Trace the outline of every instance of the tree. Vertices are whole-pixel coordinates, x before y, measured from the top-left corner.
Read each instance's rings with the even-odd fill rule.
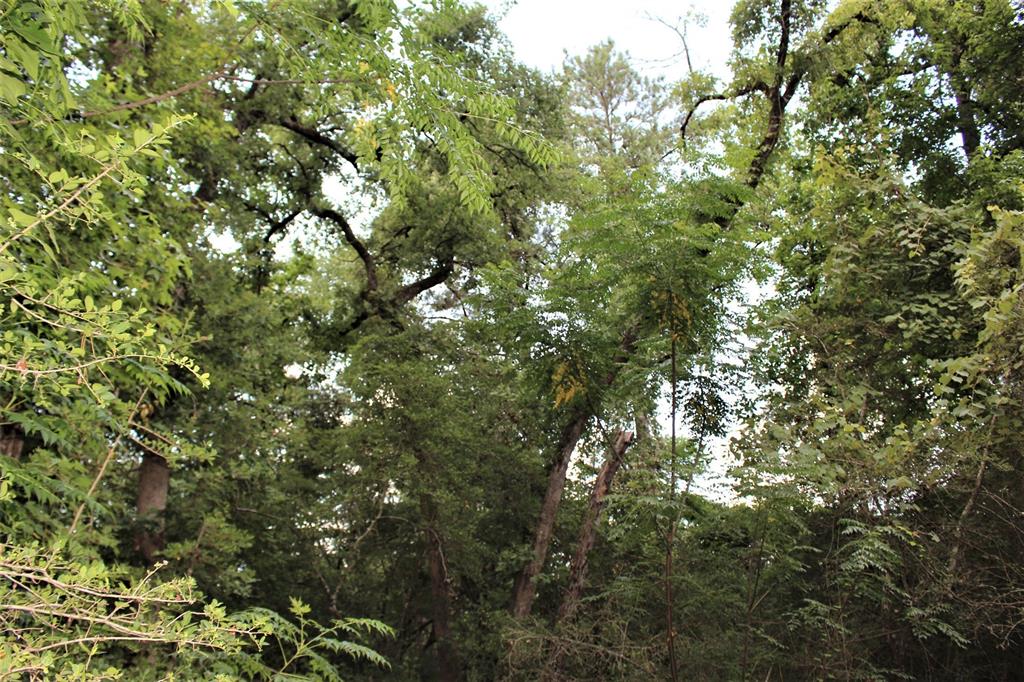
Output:
[[[1008,660],[973,661],[966,644],[1009,632],[989,608],[985,626],[966,614],[981,613],[970,597],[951,585],[960,581],[965,544],[974,546],[980,564],[999,567],[1019,551],[992,535],[986,550],[966,530],[990,484],[1000,490],[998,505],[1017,506],[1004,481],[989,470],[1003,426],[1017,422],[1004,397],[1016,391],[1009,371],[999,385],[970,382],[970,367],[988,342],[993,298],[973,298],[974,245],[1002,243],[1011,252],[1013,214],[990,205],[995,196],[1016,208],[1020,198],[1004,191],[1018,172],[1013,134],[1000,131],[1000,119],[984,117],[972,104],[989,97],[982,62],[975,62],[959,29],[939,35],[933,23],[937,11],[970,26],[971,41],[989,31],[1014,32],[1009,5],[993,3],[984,6],[904,7],[884,4],[865,16],[856,51],[836,53],[842,69],[812,81],[808,136],[814,144],[796,158],[782,192],[789,197],[786,216],[779,218],[780,295],[764,312],[761,376],[771,385],[741,449],[755,476],[784,475],[783,483],[761,480],[748,489],[767,502],[778,497],[822,501],[806,517],[828,559],[813,561],[806,605],[793,611],[801,638],[820,637],[799,661],[805,676],[841,669],[848,675],[941,675],[980,664],[989,676],[1006,675]],[[971,589],[990,595],[987,604],[1002,603],[1015,578],[990,582],[981,568]],[[853,90],[894,105],[851,115]],[[923,87],[953,88],[947,99],[921,96]],[[1015,277],[1003,270],[1003,295],[1013,296]],[[977,69],[969,95],[960,69]],[[904,30],[910,51],[895,45]],[[986,530],[1001,523],[990,518]]]
[[[676,82],[646,78],[608,39],[548,78],[522,66],[483,9],[442,1],[398,6],[386,0],[181,3],[0,2],[0,140],[6,192],[0,206],[0,623],[0,675],[28,679],[716,679],[1015,679],[1020,649],[1020,516],[1022,170],[1019,65],[1024,17],[1006,2],[742,0],[734,6],[732,75],[724,84],[686,64]],[[724,501],[704,492],[698,477],[732,434],[734,498]],[[742,303],[756,282],[763,301],[748,311]]]
[[[49,539],[65,524],[74,556],[114,558],[114,529],[97,503],[110,501],[117,510],[110,518],[125,518],[123,487],[109,484],[111,469],[129,467],[128,454],[141,451],[135,544],[146,563],[153,563],[166,548],[166,512],[172,464],[179,468],[209,457],[183,439],[173,423],[158,427],[172,392],[185,393],[188,375],[167,370],[175,364],[207,384],[194,362],[182,355],[190,293],[183,281],[203,206],[215,198],[231,159],[240,159],[232,179],[253,184],[235,194],[246,209],[263,216],[266,186],[254,180],[266,157],[233,154],[203,163],[201,148],[224,148],[237,133],[266,122],[267,110],[244,109],[231,100],[280,109],[280,101],[252,101],[264,85],[285,96],[322,82],[324,64],[333,63],[335,80],[353,85],[342,94],[376,115],[348,116],[348,149],[304,129],[295,110],[272,121],[309,143],[327,147],[386,186],[395,206],[404,205],[407,189],[404,165],[417,148],[398,132],[410,128],[441,139],[438,158],[451,167],[447,177],[466,212],[480,214],[489,211],[483,150],[463,124],[467,117],[490,121],[490,133],[539,164],[547,152],[511,122],[511,104],[483,89],[469,90],[444,64],[445,47],[438,39],[459,20],[456,12],[429,14],[414,8],[403,18],[387,3],[360,3],[342,8],[339,25],[329,21],[329,8],[307,3],[302,14],[256,4],[172,13],[157,3],[134,4],[118,10],[102,5],[75,3],[66,9],[51,5],[8,5],[4,68],[5,140],[14,188],[6,214],[4,288],[11,300],[3,372],[9,380],[4,430],[5,472],[21,497],[41,502],[24,506],[6,523],[21,538]],[[451,256],[440,255],[435,272],[379,301],[372,259],[335,209],[322,207],[312,177],[303,172],[311,157],[292,157],[296,174],[279,186],[304,200],[302,207],[336,224],[350,245],[364,257],[366,315],[386,315],[451,274]],[[199,134],[178,138],[174,155],[165,149],[172,130],[192,118]],[[443,83],[467,110],[455,113],[436,92]],[[304,52],[312,29],[320,30],[316,65]],[[307,657],[304,633],[291,636],[284,624],[277,631],[297,643],[300,658]],[[69,83],[64,68],[102,68]],[[266,243],[299,214],[274,222]],[[399,32],[404,59],[387,53]],[[205,60],[183,58],[204,41]],[[55,504],[57,490],[74,502],[70,510]],[[318,110],[332,103],[308,98],[303,106]],[[319,177],[337,166],[330,158],[315,170]],[[293,52],[274,50],[274,42],[300,47]],[[371,54],[353,48],[369,44],[380,50]],[[269,631],[263,618],[252,636]],[[418,20],[422,30],[415,32],[405,19]]]

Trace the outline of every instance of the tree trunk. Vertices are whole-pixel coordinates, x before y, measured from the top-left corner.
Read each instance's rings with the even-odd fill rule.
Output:
[[[24,448],[24,434],[19,425],[13,424],[9,425],[0,426],[0,455],[8,456],[16,460],[20,459]]]
[[[598,522],[614,478],[623,461],[626,450],[633,442],[633,434],[626,431],[619,431],[603,464],[595,480],[590,499],[580,530],[576,550],[570,566],[569,582],[563,597],[556,621],[556,628],[571,621],[579,606],[587,571],[589,554],[595,544]],[[549,656],[541,677],[542,682],[549,682],[556,679],[566,650],[563,643],[560,639],[555,645]]]
[[[626,431],[619,431],[603,464],[595,481],[588,506],[580,530],[576,550],[570,566],[569,584],[564,594],[558,615],[558,622],[572,619],[579,605],[586,576],[590,551],[594,547],[599,519],[615,476],[623,461],[626,450],[633,443],[633,433]]]
[[[961,136],[962,145],[967,161],[972,161],[981,145],[981,134],[977,124],[975,107],[971,94],[971,87],[960,71],[962,57],[965,46],[962,40],[954,45],[953,54],[953,63],[949,75],[955,99],[957,116],[957,129]]]
[[[166,508],[170,477],[170,470],[166,460],[155,453],[148,452],[143,455],[139,473],[137,507],[137,519],[139,526],[136,532],[135,545],[147,564],[154,564],[158,554],[164,547],[164,523],[163,514]]]
[[[558,456],[549,474],[547,487],[534,537],[533,551],[530,560],[517,577],[514,587],[512,613],[517,619],[529,615],[536,592],[535,580],[545,562],[561,498],[564,488],[570,459],[591,415],[589,410],[581,410],[576,413],[563,430],[559,443]]]
[[[461,666],[456,648],[452,640],[450,626],[450,586],[441,538],[435,526],[436,514],[434,518],[429,517],[424,531],[427,544],[427,557],[431,588],[432,636],[437,650],[438,678],[442,682],[456,682],[462,678]],[[421,499],[421,506],[433,512],[433,505],[428,495],[423,495]]]
[[[536,593],[536,579],[545,563],[564,487],[570,459],[580,438],[593,413],[592,401],[587,401],[585,405],[579,407],[572,413],[559,439],[557,456],[548,476],[548,484],[534,536],[533,551],[530,559],[515,580],[511,610],[513,617],[520,618],[529,615]],[[638,325],[632,325],[623,335],[618,349],[612,360],[612,367],[606,375],[600,385],[603,390],[613,383],[621,367],[633,353],[638,332]]]
[[[451,635],[451,587],[443,541],[439,529],[439,515],[435,501],[430,491],[430,480],[433,467],[432,458],[425,452],[418,450],[414,452],[422,478],[423,491],[419,496],[420,509],[423,519],[423,530],[427,556],[427,565],[430,582],[431,638],[436,648],[438,671],[437,679],[443,682],[459,682],[462,678],[462,669],[457,649]]]

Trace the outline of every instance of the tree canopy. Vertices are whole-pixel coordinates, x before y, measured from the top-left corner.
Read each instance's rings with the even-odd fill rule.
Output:
[[[608,39],[548,75],[522,65],[485,8],[450,0],[398,3],[387,0],[0,0],[0,474],[0,680],[340,679],[533,680],[1017,679],[1024,649],[1024,460],[1024,80],[1024,9],[1009,0],[737,0],[732,13],[734,49],[727,81],[680,63],[675,78],[649,77]]]

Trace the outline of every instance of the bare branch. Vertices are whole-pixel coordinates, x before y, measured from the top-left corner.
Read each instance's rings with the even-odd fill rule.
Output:
[[[400,289],[396,295],[394,300],[397,305],[402,305],[410,301],[421,293],[433,287],[445,282],[454,271],[454,260],[450,258],[441,263],[438,267],[427,276]]]
[[[293,115],[278,121],[279,125],[295,133],[310,142],[328,148],[343,158],[358,171],[358,156],[353,152],[315,128],[300,123]]]
[[[367,280],[367,292],[375,292],[378,287],[378,282],[375,258],[363,243],[355,234],[344,215],[333,209],[313,204],[309,210],[315,215],[320,218],[329,220],[341,229],[345,239],[355,251],[364,264]]]
[[[294,221],[303,211],[303,209],[295,209],[282,218],[277,220],[269,211],[259,206],[247,202],[243,202],[246,209],[261,216],[270,226],[264,235],[262,240],[265,244],[269,244],[272,238],[286,229],[290,223]]]
[[[697,109],[702,105],[708,102],[715,101],[723,101],[735,99],[748,95],[754,92],[762,92],[767,93],[770,87],[765,83],[761,81],[757,81],[727,93],[714,94],[701,97],[694,103],[688,111],[680,128],[680,133],[685,143],[686,130]]]

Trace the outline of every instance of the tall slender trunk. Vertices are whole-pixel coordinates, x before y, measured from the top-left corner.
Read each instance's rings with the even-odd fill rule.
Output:
[[[669,657],[671,681],[678,682],[678,665],[675,648],[674,601],[674,546],[676,529],[678,521],[674,504],[676,496],[677,474],[677,435],[676,431],[678,402],[677,334],[673,330],[671,340],[671,393],[670,476],[669,499],[670,505],[669,524],[666,535],[666,547],[664,573],[665,583],[664,587],[666,604],[666,643]]]
[[[741,682],[748,680],[750,655],[750,647],[753,631],[753,620],[754,612],[760,600],[758,595],[760,588],[760,581],[764,565],[765,543],[768,517],[767,508],[762,504],[759,511],[761,518],[757,554],[753,557],[751,569],[747,572],[748,589],[741,661]]]
[[[559,438],[557,454],[548,476],[548,483],[534,536],[533,549],[530,559],[514,581],[511,611],[513,616],[519,618],[529,615],[536,593],[536,579],[545,563],[565,484],[569,463],[577,444],[594,412],[593,402],[589,401],[572,412]],[[599,385],[602,390],[613,383],[621,367],[633,353],[639,329],[637,325],[632,325],[623,335],[618,349],[612,360],[612,366]]]
[[[164,547],[164,520],[163,515],[166,508],[169,488],[170,470],[166,460],[155,453],[145,452],[139,471],[137,505],[137,518],[139,525],[135,537],[135,546],[147,564],[153,564]]]
[[[536,592],[535,580],[545,563],[550,542],[567,475],[568,467],[573,452],[591,416],[590,410],[582,409],[572,417],[563,430],[559,442],[557,459],[549,474],[547,487],[534,537],[533,551],[530,560],[524,567],[516,579],[513,596],[512,613],[518,619],[529,614]]]
[[[431,636],[437,654],[438,678],[441,682],[459,682],[462,678],[462,668],[457,648],[451,635],[451,585],[436,501],[432,493],[435,468],[434,458],[426,451],[415,449],[414,453],[417,463],[422,487],[419,497],[420,510],[423,518],[423,528],[427,565],[430,583]]]
[[[420,496],[420,505],[424,520],[424,538],[427,549],[427,561],[430,580],[431,601],[432,637],[437,652],[438,678],[441,682],[456,682],[462,679],[461,665],[457,650],[451,636],[450,623],[451,615],[450,583],[441,535],[438,531],[438,516],[432,495],[423,492]]]
[[[590,499],[579,533],[576,550],[570,565],[569,581],[560,606],[556,621],[556,627],[572,620],[579,606],[586,576],[590,553],[595,543],[599,518],[615,476],[623,461],[626,450],[633,441],[633,434],[626,431],[619,431],[610,447],[609,452],[595,480]],[[541,676],[542,682],[546,682],[556,679],[566,650],[560,641],[554,645]]]
[[[569,582],[558,613],[558,622],[571,619],[578,608],[586,576],[590,553],[595,544],[599,519],[615,476],[623,462],[626,451],[633,441],[633,433],[626,431],[619,431],[602,466],[594,483],[589,502],[579,534],[576,551],[570,565]]]
[[[522,617],[529,614],[536,591],[535,579],[544,565],[571,455],[580,436],[571,437],[576,430],[581,434],[590,416],[577,413],[568,422],[559,443],[559,451],[549,476],[549,482],[535,534],[533,552],[530,559],[516,579],[513,590],[512,613],[515,617]],[[789,48],[792,13],[792,0],[780,0],[780,37],[776,53],[776,76],[766,95],[770,103],[769,119],[765,134],[748,169],[746,184],[753,189],[757,188],[768,168],[768,164],[781,138],[786,108],[796,92],[806,71],[798,70],[784,80],[783,74],[789,58]],[[615,364],[604,383],[605,387],[613,382],[619,366],[632,355],[640,328],[637,323],[626,330],[614,360]],[[728,230],[746,201],[736,199],[730,202],[728,213],[714,220],[724,230]],[[671,605],[667,616],[669,628],[670,652],[673,680],[678,678],[678,670],[674,647],[674,632],[672,628]],[[666,551],[666,576],[671,579],[672,569],[671,546]],[[835,39],[846,25],[828,32],[824,42],[828,43]],[[672,601],[671,586],[666,580],[666,597]],[[668,540],[674,542],[674,528]]]

